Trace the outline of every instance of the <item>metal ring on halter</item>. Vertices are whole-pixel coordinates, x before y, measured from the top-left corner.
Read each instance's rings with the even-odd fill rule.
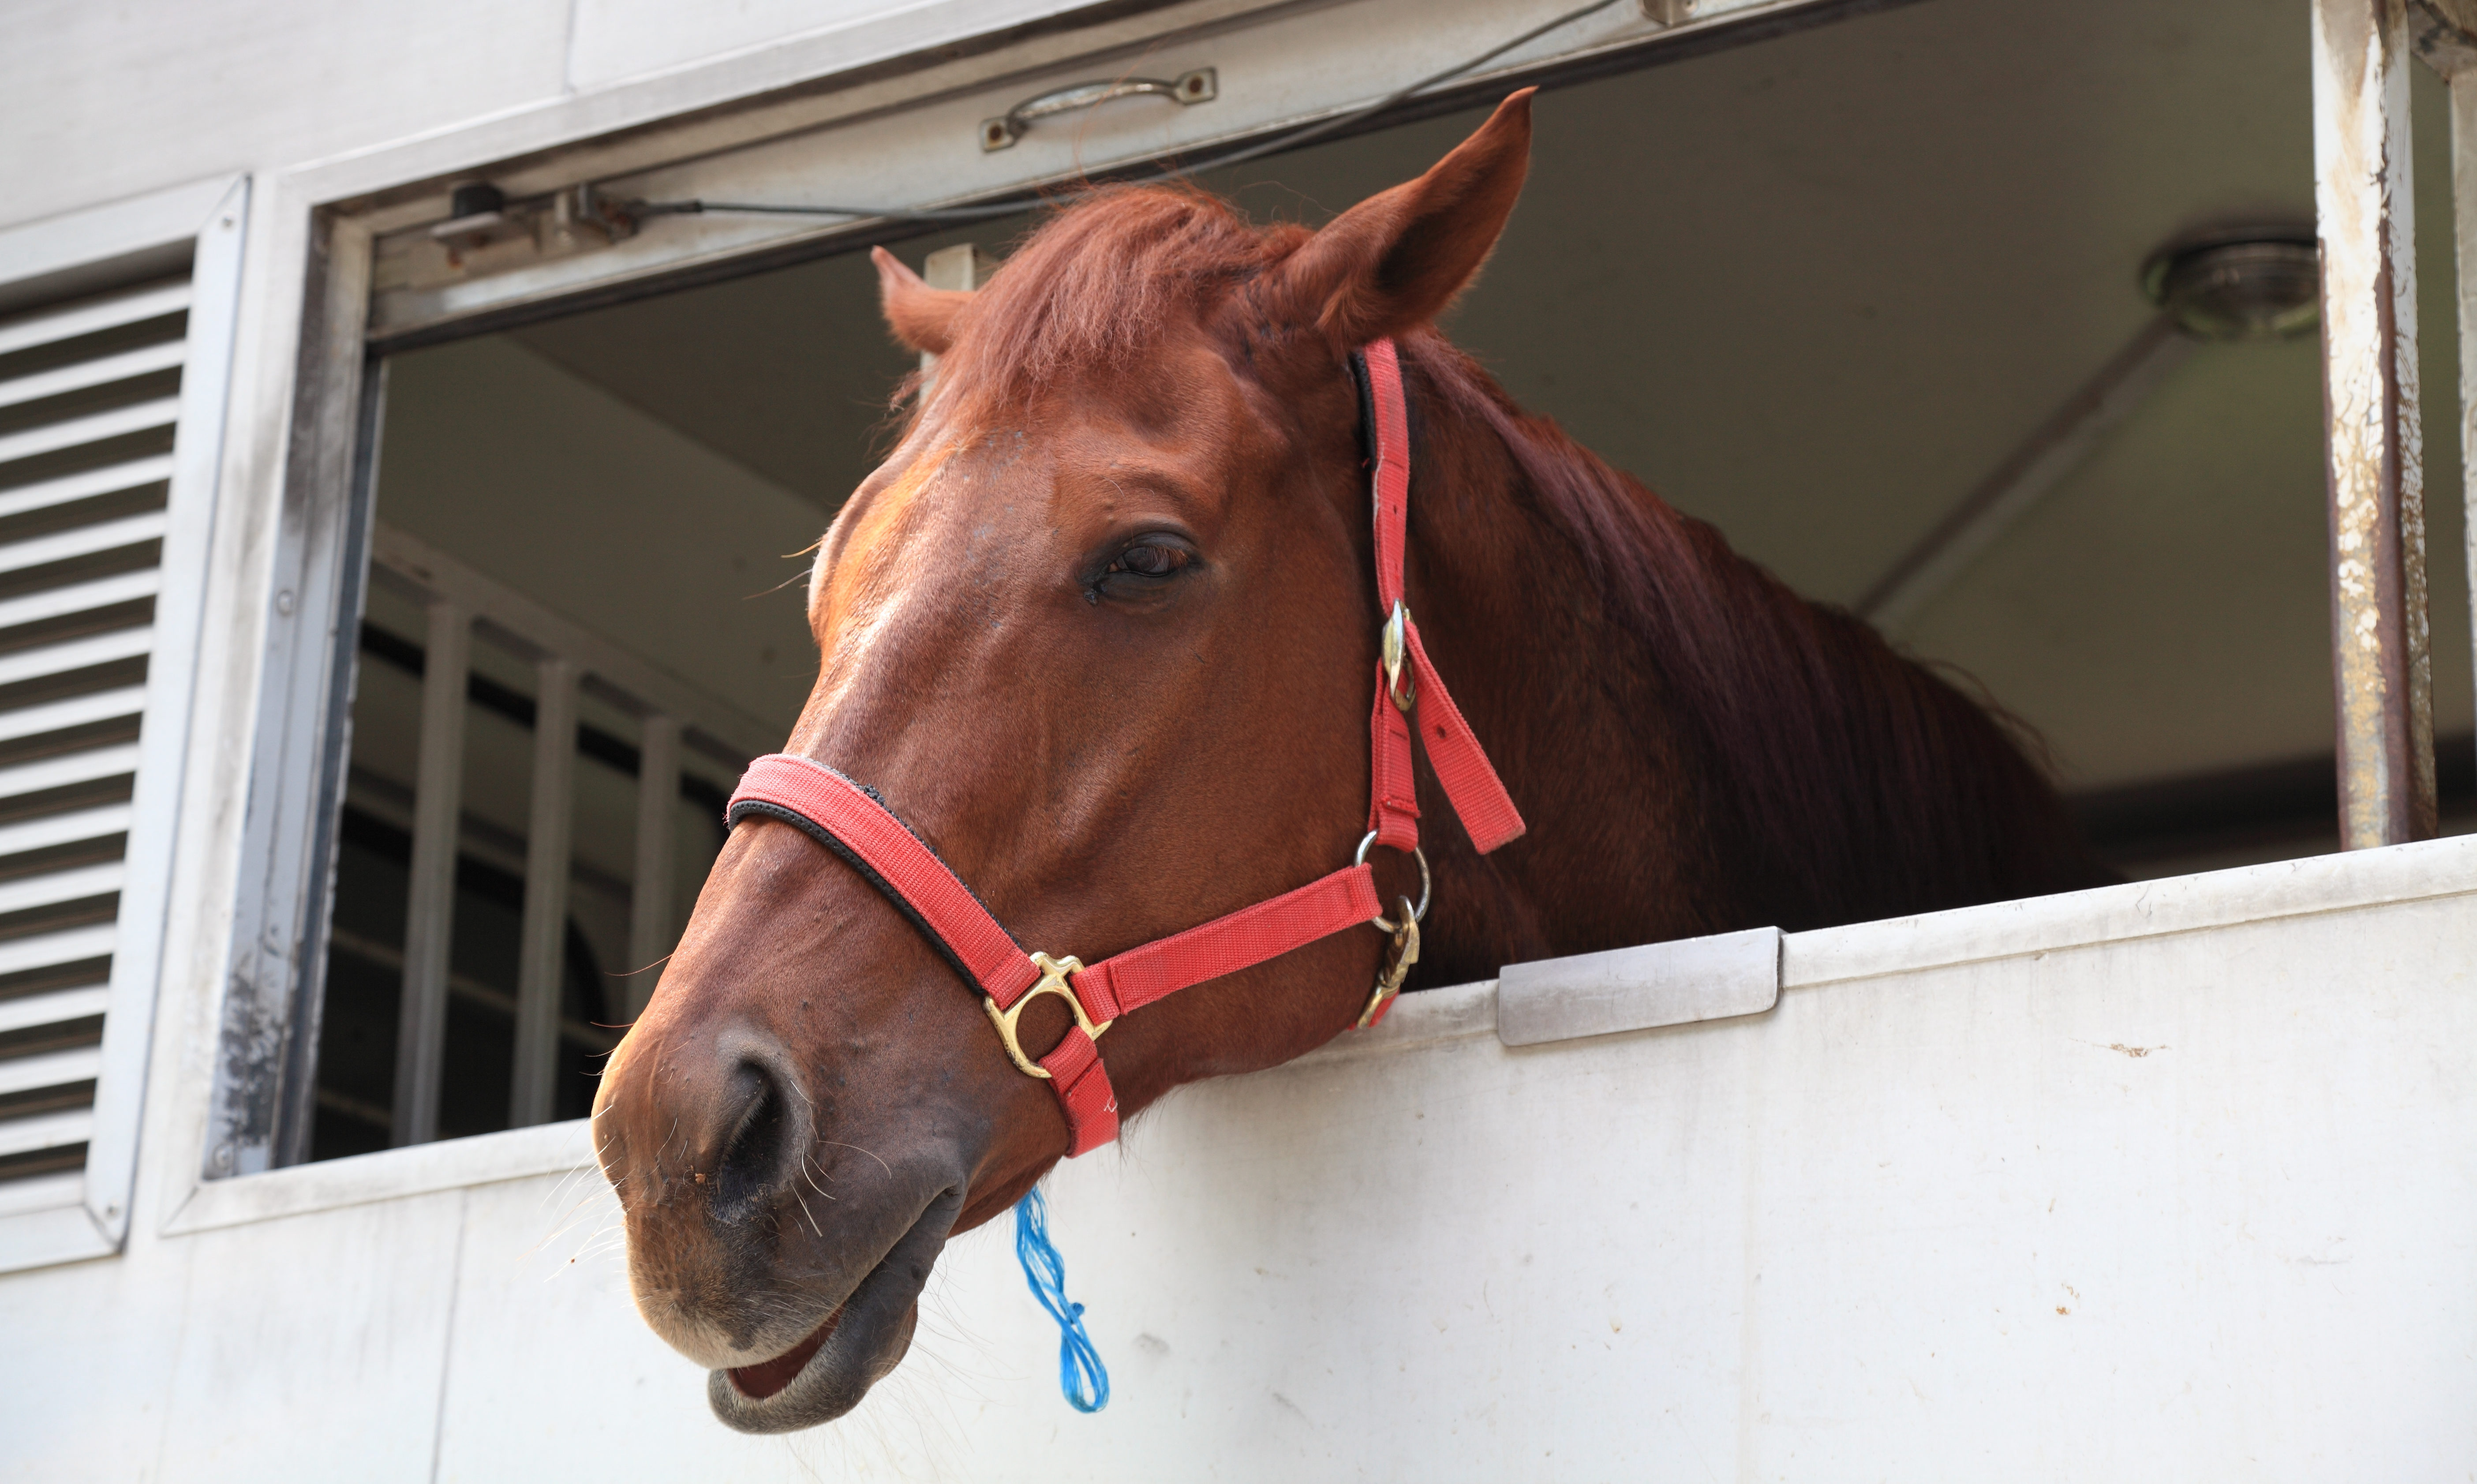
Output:
[[[1410,919],[1414,923],[1423,920],[1431,900],[1433,883],[1423,850],[1414,845],[1411,851],[1419,868],[1423,888],[1418,903]],[[1377,842],[1377,832],[1371,830],[1360,843],[1354,855],[1354,865],[1364,865],[1369,848]],[[1380,915],[1369,919],[1370,924],[1388,933],[1398,933],[1404,925]]]

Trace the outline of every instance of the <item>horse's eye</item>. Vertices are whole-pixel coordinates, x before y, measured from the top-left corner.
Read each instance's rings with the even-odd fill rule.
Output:
[[[1127,574],[1150,578],[1165,578],[1175,574],[1188,564],[1191,555],[1183,548],[1164,544],[1146,542],[1134,545],[1119,554],[1105,570],[1105,575]]]
[[[1172,581],[1189,568],[1197,558],[1191,546],[1178,538],[1163,535],[1143,538],[1119,550],[1100,571],[1086,581],[1084,595],[1088,603],[1097,604],[1105,596],[1129,600],[1165,596]]]

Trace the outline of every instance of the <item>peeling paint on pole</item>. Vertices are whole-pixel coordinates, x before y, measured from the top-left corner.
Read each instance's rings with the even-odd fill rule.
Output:
[[[2315,176],[2321,259],[2323,349],[2341,840],[2347,849],[2429,838],[2436,829],[2415,330],[2413,192],[2410,128],[2408,0],[2313,0]]]

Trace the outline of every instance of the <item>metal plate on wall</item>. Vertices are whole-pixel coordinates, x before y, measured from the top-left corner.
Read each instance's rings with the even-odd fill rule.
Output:
[[[1779,997],[1782,933],[1775,926],[1511,966],[1499,972],[1497,1009],[1499,1041],[1508,1045],[1525,1045],[1761,1013],[1771,1009]]]

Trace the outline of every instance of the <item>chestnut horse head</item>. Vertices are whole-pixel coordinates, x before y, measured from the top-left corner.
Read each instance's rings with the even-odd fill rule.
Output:
[[[1419,447],[1409,579],[1430,645],[1534,828],[1519,847],[1480,860],[1420,771],[1439,901],[1420,972],[1430,984],[1489,975],[1501,962],[1770,921],[1789,926],[2080,883],[2065,829],[2041,780],[1977,710],[1840,616],[1812,609],[1544,425],[1523,418],[1425,324],[1473,279],[1514,206],[1528,162],[1530,94],[1522,92],[1424,176],[1366,200],[1318,230],[1252,227],[1222,202],[1187,189],[1114,189],[1058,214],[976,294],[932,290],[880,251],[885,312],[899,340],[940,357],[899,447],[846,503],[819,549],[810,598],[821,672],[787,749],[870,787],[1025,945],[1091,962],[1282,893],[1346,865],[1364,826],[1379,627],[1354,349],[1386,336],[1402,341]],[[1005,1211],[1069,1149],[1059,1101],[1008,1061],[972,988],[872,884],[796,827],[751,817],[733,831],[652,1003],[609,1065],[595,1114],[602,1162],[623,1203],[637,1303],[663,1339],[710,1369],[716,1412],[751,1431],[807,1426],[846,1412],[907,1350],[923,1280],[948,1236]],[[1110,1032],[1104,1060],[1126,1117],[1185,1082],[1281,1064],[1355,1023],[1388,940],[1353,929],[1131,1013]],[[1068,1032],[1066,1009],[1044,997],[1021,1023],[1035,1055]],[[1417,885],[1388,859],[1384,900]],[[1907,802],[1931,778],[1950,805]]]

